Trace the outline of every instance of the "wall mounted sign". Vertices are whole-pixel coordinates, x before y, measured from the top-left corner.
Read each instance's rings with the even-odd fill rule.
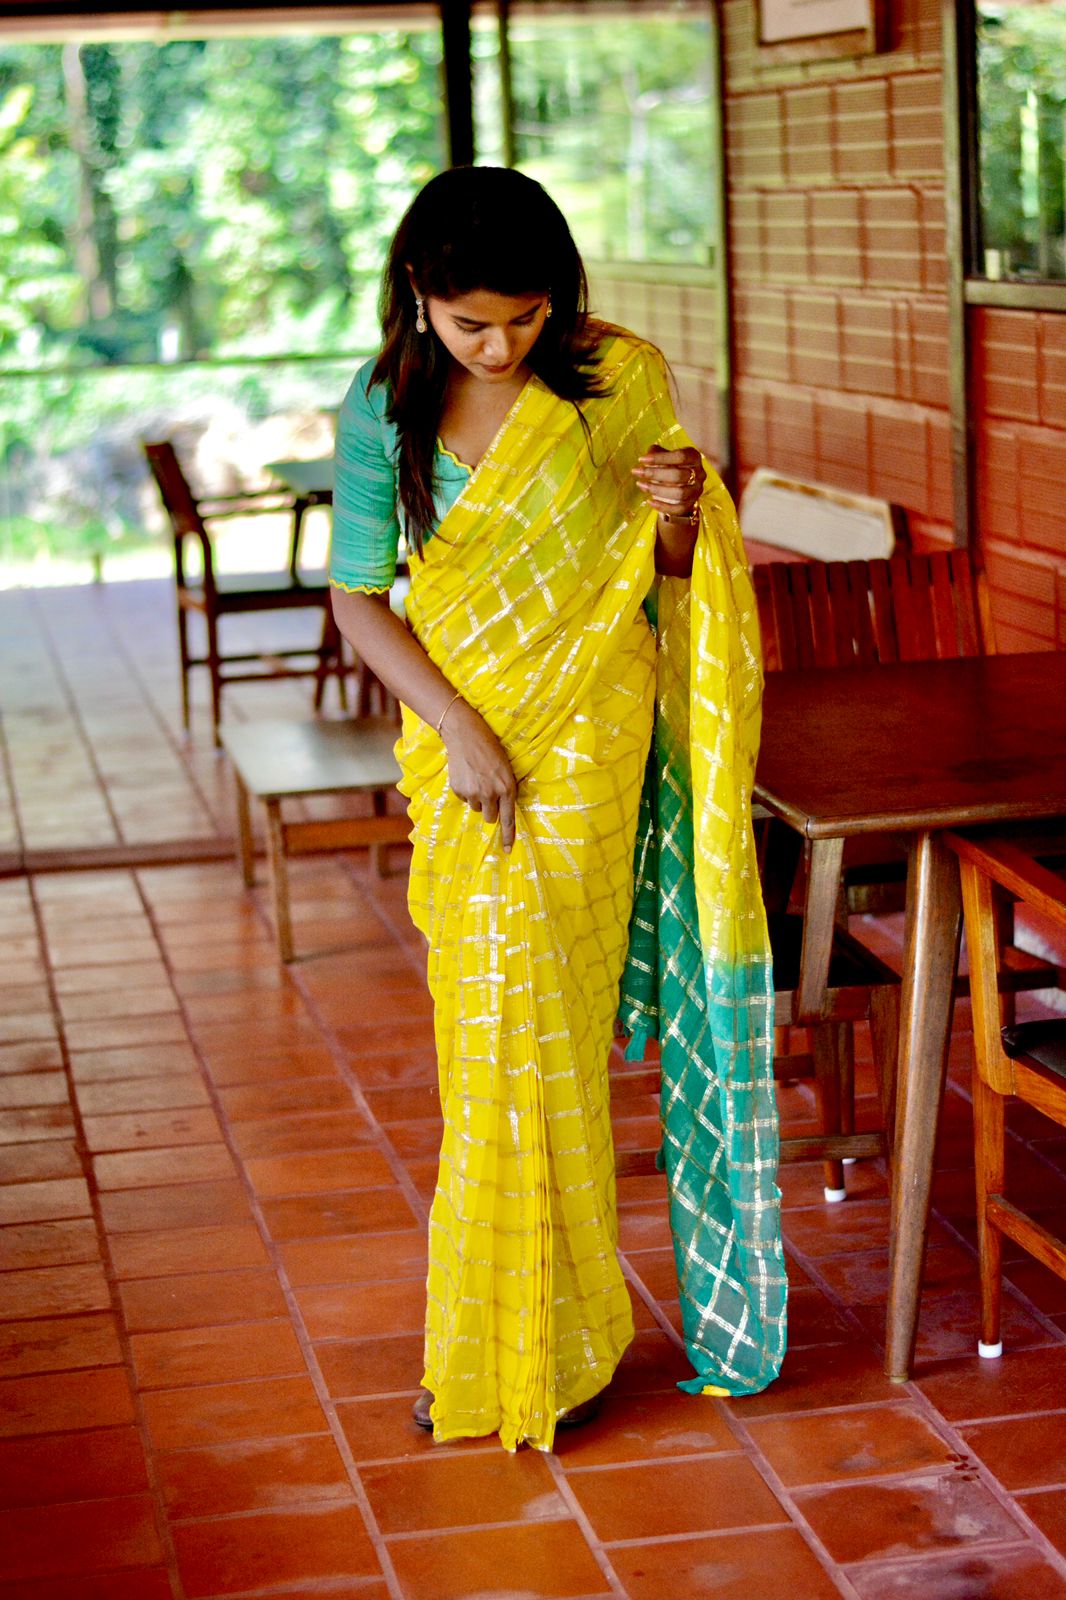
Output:
[[[803,60],[873,53],[885,46],[887,0],[758,0],[759,44],[773,59]]]

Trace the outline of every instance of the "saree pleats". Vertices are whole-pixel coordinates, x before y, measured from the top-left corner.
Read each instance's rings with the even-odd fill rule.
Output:
[[[650,747],[678,737],[677,783],[689,782],[688,882],[694,884],[692,842],[725,805],[732,816],[750,783],[749,724],[734,747],[722,736],[710,765],[686,744],[687,728],[664,717],[664,654],[694,653],[684,672],[722,702],[697,653],[727,651],[724,679],[746,670],[758,709],[758,652],[742,669],[719,634],[732,626],[712,571],[693,581],[692,630],[678,623],[656,639],[641,606],[654,581],[655,516],[644,507],[630,471],[650,444],[679,438],[660,357],[641,342],[622,336],[610,340],[601,364],[610,392],[575,409],[531,378],[472,478],[413,567],[407,618],[423,649],[501,738],[519,783],[515,846],[505,854],[498,834],[449,790],[444,746],[437,732],[406,711],[399,752],[413,825],[410,912],[428,940],[444,1127],[438,1184],[431,1211],[424,1385],[431,1390],[437,1439],[499,1432],[505,1446],[551,1447],[558,1418],[606,1386],[634,1332],[629,1296],[618,1262],[607,1066],[634,908],[634,858],[675,848],[662,833],[648,835]],[[736,872],[754,871],[739,823],[738,842],[721,829],[682,919],[692,932],[690,985],[703,998],[696,1083],[669,1100],[664,1072],[664,1130],[672,1196],[690,1354],[729,1321],[732,1357],[722,1365],[753,1386],[773,1363],[752,1353],[776,1318],[770,1285],[776,1210],[762,1216],[768,1192],[742,1184],[724,1210],[717,1197],[734,1154],[748,1164],[751,1126],[760,1130],[756,1164],[773,1157],[773,1114],[752,1084],[762,1068],[767,962],[756,878],[729,906],[747,908],[726,938],[705,905]],[[714,1042],[725,1029],[734,1040],[751,1023],[752,1047],[733,1050],[718,1156],[706,1151],[707,1083],[725,1057]],[[656,1031],[661,992],[657,946],[642,957],[655,982],[629,1009],[643,1033]],[[687,694],[691,726],[711,749],[711,711]],[[714,764],[739,759],[735,793],[721,794]],[[695,1106],[702,1129],[695,1144],[683,1121]],[[677,1022],[679,1061],[691,1015]],[[651,896],[659,936],[660,875]],[[753,994],[740,1001],[740,972]],[[702,994],[713,972],[714,1001]]]
[[[639,799],[653,717],[655,646],[640,604],[654,573],[654,520],[643,507],[629,472],[657,426],[621,378],[610,397],[586,403],[587,440],[575,410],[531,379],[494,444],[413,569],[407,616],[422,646],[502,739],[519,781],[516,843],[505,855],[498,834],[449,791],[442,741],[413,715],[406,716],[400,753],[414,826],[410,902],[413,918],[427,937],[445,1131],[431,1219],[424,1385],[433,1392],[436,1438],[499,1432],[504,1445],[551,1448],[557,1417],[604,1388],[634,1333],[629,1295],[618,1263],[607,1066],[633,893],[632,863]],[[620,369],[639,361],[639,347],[618,340],[614,359]]]

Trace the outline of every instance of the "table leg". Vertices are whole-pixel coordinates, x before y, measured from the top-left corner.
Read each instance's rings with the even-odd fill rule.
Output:
[[[298,496],[294,499],[289,559],[289,573],[291,582],[295,585],[299,583],[299,570],[300,548],[304,518],[311,502],[306,497]]]
[[[906,1381],[913,1358],[939,1113],[949,1038],[960,929],[960,891],[957,859],[937,833],[923,832],[913,842],[909,863],[904,967],[902,984],[894,1166],[892,1172],[890,1252],[885,1373],[893,1381]]]
[[[825,996],[828,982],[837,904],[840,891],[843,845],[843,838],[812,841],[804,906],[802,947],[798,988],[796,1021],[803,1025],[824,1015]]]
[[[244,884],[249,887],[254,885],[255,878],[253,834],[248,790],[239,773],[234,768],[237,802],[238,832],[238,852]]]
[[[293,959],[293,944],[289,896],[288,873],[284,839],[284,826],[281,814],[281,802],[277,799],[267,799],[266,804],[268,828],[269,852],[275,917],[280,957],[284,963]]]

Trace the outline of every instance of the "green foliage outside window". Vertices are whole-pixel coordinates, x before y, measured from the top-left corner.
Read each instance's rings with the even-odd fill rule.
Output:
[[[444,160],[439,28],[178,40],[0,44],[0,567],[51,553],[94,556],[141,544],[155,504],[138,452],[140,438],[179,429],[252,434],[269,415],[337,407],[359,352],[375,348],[376,297],[386,245],[404,206]],[[710,42],[705,0],[654,0],[640,8],[512,6],[511,25],[514,159],[554,193],[589,260],[708,263],[711,232]],[[479,160],[505,161],[496,19],[475,18],[473,49]],[[262,479],[251,447],[240,453],[243,481]]]
[[[0,46],[0,565],[49,555],[98,557],[143,543],[153,503],[139,459],[139,438],[183,425],[191,429],[233,409],[253,424],[258,414],[337,406],[354,363],[297,365],[286,358],[374,348],[378,283],[386,243],[412,194],[442,163],[439,30],[173,41]],[[203,367],[198,360],[278,358],[258,366]]]
[[[712,234],[711,26],[704,0],[646,5],[638,13],[592,2],[567,9],[514,3],[509,23],[515,164],[545,184],[568,217],[580,248],[589,260],[709,264]],[[475,84],[489,77],[489,26],[475,35]],[[479,147],[492,128],[491,114],[479,118]]]
[[[160,47],[149,42],[0,47],[0,267],[10,313],[0,327],[0,362],[5,368],[314,351],[372,339],[374,300],[384,246],[409,196],[441,165],[438,34],[430,31],[178,41]]]
[[[981,269],[986,277],[1028,280],[1063,280],[1066,273],[1066,4],[1022,4],[996,0],[980,0],[978,7],[978,102],[980,174]]]

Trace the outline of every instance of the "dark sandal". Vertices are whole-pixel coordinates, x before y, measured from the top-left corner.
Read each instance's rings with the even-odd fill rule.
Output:
[[[430,1412],[434,1401],[434,1397],[431,1391],[421,1388],[412,1409],[412,1417],[415,1424],[420,1428],[427,1431],[432,1431],[434,1425]]]
[[[593,1420],[598,1414],[601,1404],[601,1396],[598,1394],[575,1407],[556,1419],[556,1429],[566,1429],[578,1427]]]

